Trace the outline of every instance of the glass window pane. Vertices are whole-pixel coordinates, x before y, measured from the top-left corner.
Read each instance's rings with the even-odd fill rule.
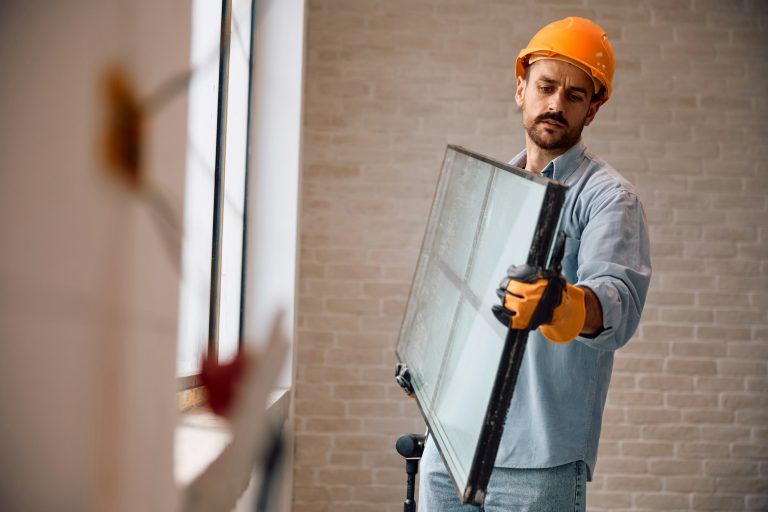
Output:
[[[545,191],[545,187],[538,183],[527,180],[503,170],[494,169],[494,181],[490,189],[477,248],[474,254],[475,259],[469,277],[469,287],[487,303],[495,304],[497,300],[495,291],[501,278],[511,264],[526,264]]]
[[[177,376],[191,375],[199,372],[200,361],[207,348],[211,270],[213,202],[217,125],[221,2],[194,0],[193,6],[192,33],[190,67],[193,71],[189,85],[188,136],[185,192],[184,229],[182,248],[182,272],[180,288],[180,300],[177,369]]]
[[[461,497],[467,488],[479,484],[477,447],[494,433],[486,421],[486,415],[506,400],[494,395],[500,364],[504,359],[507,330],[492,314],[491,307],[498,303],[496,289],[508,266],[530,262],[531,254],[546,254],[554,236],[565,187],[450,145],[447,151],[396,352],[409,369],[419,405]],[[542,209],[555,206],[555,215],[540,216]],[[492,463],[496,456],[481,459]]]
[[[463,279],[467,270],[472,249],[486,194],[487,187],[491,176],[488,165],[471,159],[466,155],[458,154],[452,165],[449,180],[441,205],[441,214],[432,248],[438,261],[445,266],[444,271],[451,274],[456,279]],[[477,176],[485,176],[482,180]]]
[[[435,423],[442,430],[441,435],[444,444],[443,453],[446,458],[451,458],[457,470],[456,481],[466,483],[476,447],[478,443],[494,380],[491,376],[495,375],[503,345],[504,328],[489,312],[479,311],[468,302],[463,300],[456,318],[455,330],[451,339],[451,346],[440,369],[441,381],[437,386],[438,392],[433,402],[433,413],[440,421]],[[461,379],[461,372],[476,372],[489,376],[481,379]]]
[[[224,200],[222,235],[220,306],[218,351],[220,360],[229,360],[237,353],[240,334],[243,232],[247,151],[248,121],[249,113],[248,102],[251,42],[251,18],[252,0],[233,0],[232,8],[227,116]]]

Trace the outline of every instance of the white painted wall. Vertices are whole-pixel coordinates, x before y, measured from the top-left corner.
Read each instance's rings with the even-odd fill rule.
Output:
[[[0,510],[104,511],[173,510],[176,502],[172,452],[176,405],[174,372],[178,286],[177,264],[170,260],[150,211],[127,189],[104,173],[99,161],[97,143],[101,125],[101,74],[108,65],[119,61],[130,68],[140,93],[147,93],[188,66],[190,18],[188,1],[78,0],[51,2],[20,0],[0,3],[0,246],[0,474]],[[186,100],[182,94],[148,122],[145,161],[150,180],[170,194],[179,213],[183,188]]]
[[[297,248],[302,107],[304,60],[305,0],[261,0],[257,2],[253,86],[252,92],[253,114],[251,133],[252,150],[250,164],[249,191],[248,272],[246,296],[247,319],[246,324],[246,338],[253,340],[266,339],[271,319],[277,308],[286,311],[286,332],[293,338],[294,311],[297,264]],[[291,360],[277,385],[291,387],[292,365]]]

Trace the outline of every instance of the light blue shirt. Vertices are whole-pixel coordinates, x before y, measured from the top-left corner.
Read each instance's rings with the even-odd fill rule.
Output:
[[[602,307],[604,330],[594,337],[577,336],[576,341],[561,345],[550,342],[537,331],[530,333],[495,465],[511,468],[546,468],[581,460],[587,462],[590,480],[594,471],[603,412],[612,370],[614,351],[626,344],[636,330],[641,316],[651,276],[648,229],[643,207],[632,185],[607,163],[589,153],[583,143],[579,142],[547,165],[541,174],[569,186],[562,214],[561,227],[566,236],[563,273],[568,283],[588,286],[596,293]],[[525,149],[509,163],[525,168],[526,156]]]

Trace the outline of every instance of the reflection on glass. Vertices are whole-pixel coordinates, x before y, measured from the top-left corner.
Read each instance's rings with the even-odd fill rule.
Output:
[[[499,282],[510,265],[518,265],[526,263],[543,200],[546,187],[497,168],[493,185],[490,190],[477,249],[474,254],[475,260],[469,278],[469,286],[486,304],[493,305],[498,300],[495,291]]]
[[[485,421],[505,345],[507,330],[493,316],[490,307],[498,302],[495,290],[509,265],[527,263],[534,242],[537,228],[541,229],[540,216],[551,182],[460,149],[448,146],[397,348],[398,357],[409,367],[417,399],[441,454],[461,496],[472,478],[478,444],[488,433]],[[548,222],[546,248],[551,241],[555,226]]]
[[[441,381],[438,387],[438,394],[433,402],[434,412],[443,431],[444,443],[444,457],[452,459],[458,470],[457,481],[466,481],[480,435],[503,344],[504,330],[489,311],[479,311],[468,303],[463,301],[456,319],[450,348],[441,370]],[[462,374],[468,372],[478,373],[486,378],[464,378]]]

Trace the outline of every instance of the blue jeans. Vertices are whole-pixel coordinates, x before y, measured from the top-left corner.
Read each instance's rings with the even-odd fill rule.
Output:
[[[586,492],[587,470],[585,461],[578,461],[551,468],[535,469],[518,469],[495,467],[492,473],[488,487],[484,505],[481,509],[460,503],[455,489],[435,446],[430,437],[425,447],[420,467],[418,510],[422,512],[476,512],[480,510],[491,512],[584,512],[586,508]]]

